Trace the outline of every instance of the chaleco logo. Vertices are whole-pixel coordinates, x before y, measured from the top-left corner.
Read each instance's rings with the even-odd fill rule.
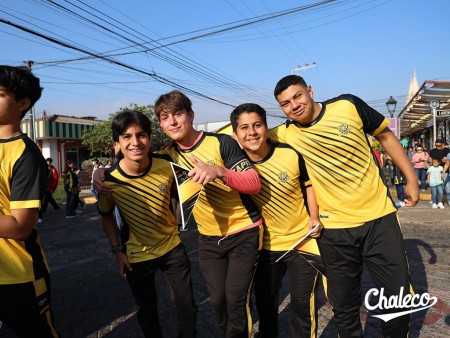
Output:
[[[365,295],[364,304],[369,311],[377,310],[398,309],[407,309],[409,310],[392,313],[376,315],[369,315],[378,318],[386,322],[398,317],[415,312],[417,312],[431,307],[437,303],[437,297],[431,297],[428,293],[416,294],[408,294],[404,295],[404,287],[401,287],[398,295],[391,295],[389,298],[384,295],[384,288],[378,289],[374,288],[370,289]],[[369,301],[372,296],[378,296],[378,302],[374,305],[370,305]]]

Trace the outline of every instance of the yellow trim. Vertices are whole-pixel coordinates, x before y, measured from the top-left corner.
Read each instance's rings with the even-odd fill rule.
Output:
[[[382,121],[381,125],[370,135],[375,136],[382,132],[385,128],[389,126],[390,122],[390,120],[386,118],[385,118],[383,122]]]
[[[41,204],[41,201],[39,200],[28,200],[26,201],[11,201],[10,204],[10,208],[11,210],[18,209],[23,209],[40,208]]]
[[[38,297],[47,292],[47,286],[44,278],[43,278],[33,281],[34,289],[35,289],[36,297]]]

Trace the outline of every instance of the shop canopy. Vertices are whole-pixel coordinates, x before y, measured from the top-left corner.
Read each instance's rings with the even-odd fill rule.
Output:
[[[450,82],[432,81],[425,81],[414,96],[409,101],[400,113],[399,115],[400,121],[400,137],[403,138],[422,131],[427,128],[433,125],[432,122],[433,117],[430,105],[431,101],[439,101],[439,106],[437,109],[437,121],[450,116]]]

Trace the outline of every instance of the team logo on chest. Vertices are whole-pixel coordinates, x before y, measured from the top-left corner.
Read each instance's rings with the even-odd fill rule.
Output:
[[[289,177],[287,172],[281,172],[276,174],[278,178],[278,183],[287,183]]]
[[[342,123],[338,128],[339,132],[344,135],[347,135],[349,132],[349,125],[348,125],[344,123]]]
[[[167,184],[165,183],[161,183],[159,186],[159,191],[160,189],[159,194],[161,195],[165,195],[168,191],[169,189]]]

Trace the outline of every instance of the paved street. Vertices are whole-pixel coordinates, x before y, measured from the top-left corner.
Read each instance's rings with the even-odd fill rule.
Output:
[[[94,204],[88,204],[83,214],[73,219],[65,220],[64,207],[55,213],[50,207],[39,230],[52,272],[53,308],[56,319],[56,327],[62,337],[79,338],[109,337],[113,338],[139,338],[143,336],[137,323],[135,302],[126,283],[118,275],[115,258],[109,251],[109,245],[105,236]],[[410,337],[448,337],[450,328],[450,254],[449,250],[450,206],[444,210],[432,209],[428,202],[422,200],[416,208],[401,208],[399,214],[404,234],[411,271],[413,286],[418,293],[426,292],[438,298],[437,304],[431,308],[413,314]],[[203,278],[199,270],[197,246],[196,242],[198,234],[195,228],[191,228],[186,232],[181,234],[192,264],[195,296],[199,311],[197,327],[200,338],[221,337],[215,322]],[[176,337],[176,324],[174,308],[170,300],[170,291],[162,275],[158,275],[158,283],[160,302],[160,315],[165,337]],[[319,337],[337,337],[331,317],[331,310],[320,287],[318,291],[319,305]],[[286,291],[288,282],[285,280],[280,299],[280,337],[289,337],[289,298]],[[366,316],[367,311],[362,307],[361,318],[365,324],[365,337],[376,337],[379,321]],[[368,274],[363,274],[363,294],[373,286]],[[0,331],[0,337],[14,337],[7,328],[3,327]],[[254,332],[257,332],[258,322],[255,314]]]

